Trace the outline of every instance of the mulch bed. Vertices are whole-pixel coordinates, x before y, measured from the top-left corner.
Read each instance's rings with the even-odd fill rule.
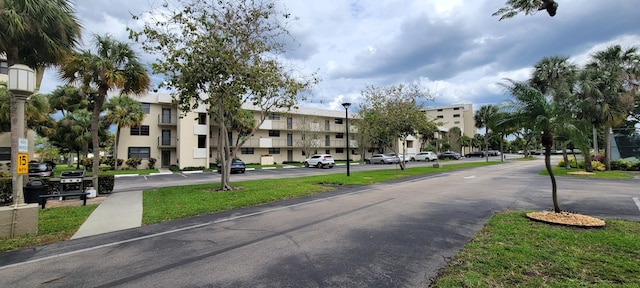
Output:
[[[531,219],[547,223],[556,224],[579,227],[592,228],[604,227],[606,223],[602,220],[591,216],[567,212],[556,213],[552,211],[542,211],[540,212],[530,212],[525,215]]]

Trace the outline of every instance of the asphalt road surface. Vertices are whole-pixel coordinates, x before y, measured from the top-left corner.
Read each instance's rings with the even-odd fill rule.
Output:
[[[541,161],[535,160],[414,177],[408,179],[361,187],[343,187],[333,192],[255,207],[195,217],[69,241],[62,243],[0,254],[0,287],[322,287],[426,287],[440,270],[477,232],[494,213],[507,209],[544,209],[552,207],[549,177],[536,175],[544,167]],[[640,211],[634,200],[640,197],[639,180],[602,180],[559,178],[560,208],[599,217],[640,221]]]

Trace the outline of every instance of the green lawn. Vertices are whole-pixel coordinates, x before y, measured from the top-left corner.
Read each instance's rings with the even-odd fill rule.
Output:
[[[568,169],[561,167],[554,166],[552,169],[555,176],[563,176],[572,177],[587,178],[610,179],[633,179],[633,174],[629,172],[625,171],[594,171],[595,174],[591,175],[577,174],[569,174],[572,172],[584,172],[584,169],[580,169],[572,168]],[[542,175],[549,175],[546,169],[542,169],[539,174]]]
[[[640,222],[626,221],[608,219],[604,229],[585,229],[546,224],[529,220],[523,211],[508,211],[494,216],[480,232],[464,248],[439,275],[431,287],[640,287]]]

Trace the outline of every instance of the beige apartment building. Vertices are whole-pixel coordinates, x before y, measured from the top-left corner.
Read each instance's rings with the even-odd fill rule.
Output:
[[[463,134],[469,137],[474,137],[477,130],[475,126],[473,106],[472,104],[459,104],[457,105],[431,107],[423,109],[423,111],[427,116],[431,120],[442,123],[441,128],[442,131],[447,131],[453,127],[459,127]]]
[[[156,167],[168,167],[175,165],[182,169],[189,167],[208,167],[217,162],[217,150],[219,133],[216,123],[212,123],[204,106],[185,114],[178,111],[169,94],[148,94],[138,98],[147,114],[139,127],[121,127],[118,155],[119,159],[138,158],[144,159],[140,168],[147,167],[148,157],[157,159]],[[300,108],[293,111],[270,114],[254,134],[241,147],[236,156],[247,163],[261,163],[264,157],[271,157],[275,163],[292,162],[301,162],[308,157],[302,150],[309,150],[310,154],[323,153],[331,154],[337,160],[347,159],[346,148],[346,134],[345,111],[340,111]],[[360,160],[358,145],[356,138],[357,130],[350,122],[349,141],[350,159]],[[229,131],[228,136],[231,143],[236,143],[238,136],[238,131]],[[253,111],[257,121],[259,120],[260,110],[247,104],[244,109]]]

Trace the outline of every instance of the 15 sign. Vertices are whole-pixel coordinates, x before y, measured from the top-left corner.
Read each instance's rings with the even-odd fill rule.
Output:
[[[29,160],[28,153],[18,153],[17,156],[17,174],[20,175],[24,175],[28,174],[28,166]]]

